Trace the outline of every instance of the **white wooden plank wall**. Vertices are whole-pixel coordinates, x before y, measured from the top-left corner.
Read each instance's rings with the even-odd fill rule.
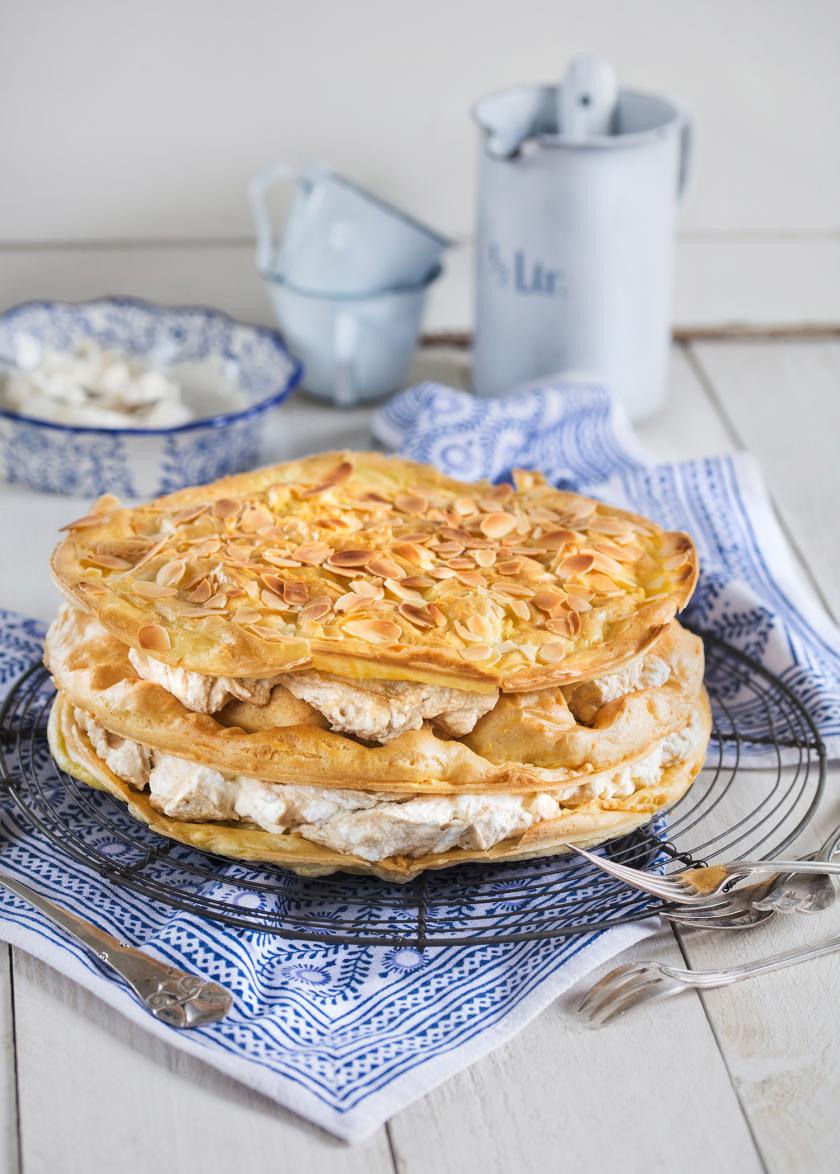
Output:
[[[248,178],[273,160],[297,166],[321,157],[467,245],[472,234],[476,135],[468,110],[478,96],[510,85],[558,78],[573,53],[597,53],[611,59],[625,85],[672,95],[694,115],[697,132],[696,168],[680,223],[675,309],[677,323],[837,321],[840,302],[840,152],[834,149],[840,81],[836,63],[840,8],[833,0],[705,0],[640,0],[636,3],[519,0],[514,13],[503,0],[428,0],[422,6],[367,0],[342,5],[330,0],[214,0],[147,0],[141,7],[124,0],[35,0],[0,7],[0,156],[7,162],[0,191],[0,308],[31,297],[90,297],[105,292],[141,294],[164,301],[209,302],[250,320],[268,320],[271,312],[252,265],[252,228],[245,195]],[[465,327],[470,321],[469,247],[454,256],[429,308],[428,327]]]

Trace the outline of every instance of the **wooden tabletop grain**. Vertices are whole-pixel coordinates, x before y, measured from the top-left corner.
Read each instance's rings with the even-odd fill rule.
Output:
[[[660,1171],[835,1174],[839,1161],[836,1127],[840,1072],[840,954],[702,996],[693,993],[637,1011],[600,1032],[586,1028],[573,1013],[578,990],[557,1001],[515,1039],[400,1113],[362,1145],[348,1147],[232,1081],[150,1037],[90,995],[21,951],[0,947],[0,1174],[111,1174],[229,1174],[231,1170],[331,1174],[512,1174],[548,1171],[655,1174]],[[655,459],[679,459],[747,447],[760,459],[783,527],[816,592],[836,619],[840,619],[840,541],[836,519],[840,493],[840,341],[815,339],[690,342],[674,347],[669,406],[638,431]],[[57,602],[45,568],[58,525],[73,513],[73,503],[4,486],[0,488],[0,535],[17,560],[5,560],[0,605],[49,618]],[[736,963],[839,928],[837,907],[815,918],[781,918],[747,935],[678,934],[665,929],[626,954],[707,968]],[[284,452],[369,444],[367,409],[338,414],[299,397],[284,410]],[[840,769],[830,769],[826,800],[801,846],[811,849],[840,817]],[[438,349],[421,373],[465,383],[465,359]]]

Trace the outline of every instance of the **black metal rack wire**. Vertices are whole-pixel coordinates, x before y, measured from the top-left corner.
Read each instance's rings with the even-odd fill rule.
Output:
[[[190,916],[212,918],[243,929],[313,942],[417,948],[531,941],[599,931],[646,917],[661,907],[658,902],[628,888],[579,858],[556,857],[499,865],[468,865],[427,873],[405,886],[341,874],[307,879],[273,866],[248,865],[193,850],[161,837],[133,819],[118,801],[75,780],[55,766],[46,746],[46,724],[54,691],[44,668],[36,664],[14,684],[0,713],[0,780],[21,823],[109,882]],[[613,858],[640,867],[681,868],[713,859],[766,856],[779,852],[800,834],[818,805],[825,781],[825,750],[810,714],[786,684],[750,656],[705,632],[706,680],[715,722],[705,768],[685,797],[650,824],[604,847]],[[744,772],[761,755],[761,769]]]

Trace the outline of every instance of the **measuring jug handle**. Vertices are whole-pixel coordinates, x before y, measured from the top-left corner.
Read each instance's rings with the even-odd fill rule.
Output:
[[[268,192],[277,182],[284,180],[295,184],[304,190],[311,189],[311,178],[299,169],[280,164],[268,168],[253,178],[249,185],[248,194],[257,233],[256,263],[258,271],[265,276],[272,274],[276,267],[275,231],[273,222],[266,203]]]
[[[683,199],[694,169],[695,141],[694,123],[689,115],[683,113],[683,120],[680,132],[680,156],[678,176],[677,193],[678,201]]]

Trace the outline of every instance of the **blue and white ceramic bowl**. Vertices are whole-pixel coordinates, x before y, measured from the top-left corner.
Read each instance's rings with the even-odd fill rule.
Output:
[[[0,407],[0,460],[7,479],[42,491],[92,497],[108,492],[124,497],[150,497],[250,468],[258,463],[265,415],[283,403],[299,381],[303,370],[274,331],[237,322],[219,311],[197,307],[165,307],[129,298],[104,298],[80,304],[52,301],[26,303],[0,315],[0,366],[12,366],[17,335],[29,334],[49,348],[67,352],[85,337],[165,367],[183,387],[185,401],[197,418],[172,428],[107,429],[53,423],[20,415]]]

